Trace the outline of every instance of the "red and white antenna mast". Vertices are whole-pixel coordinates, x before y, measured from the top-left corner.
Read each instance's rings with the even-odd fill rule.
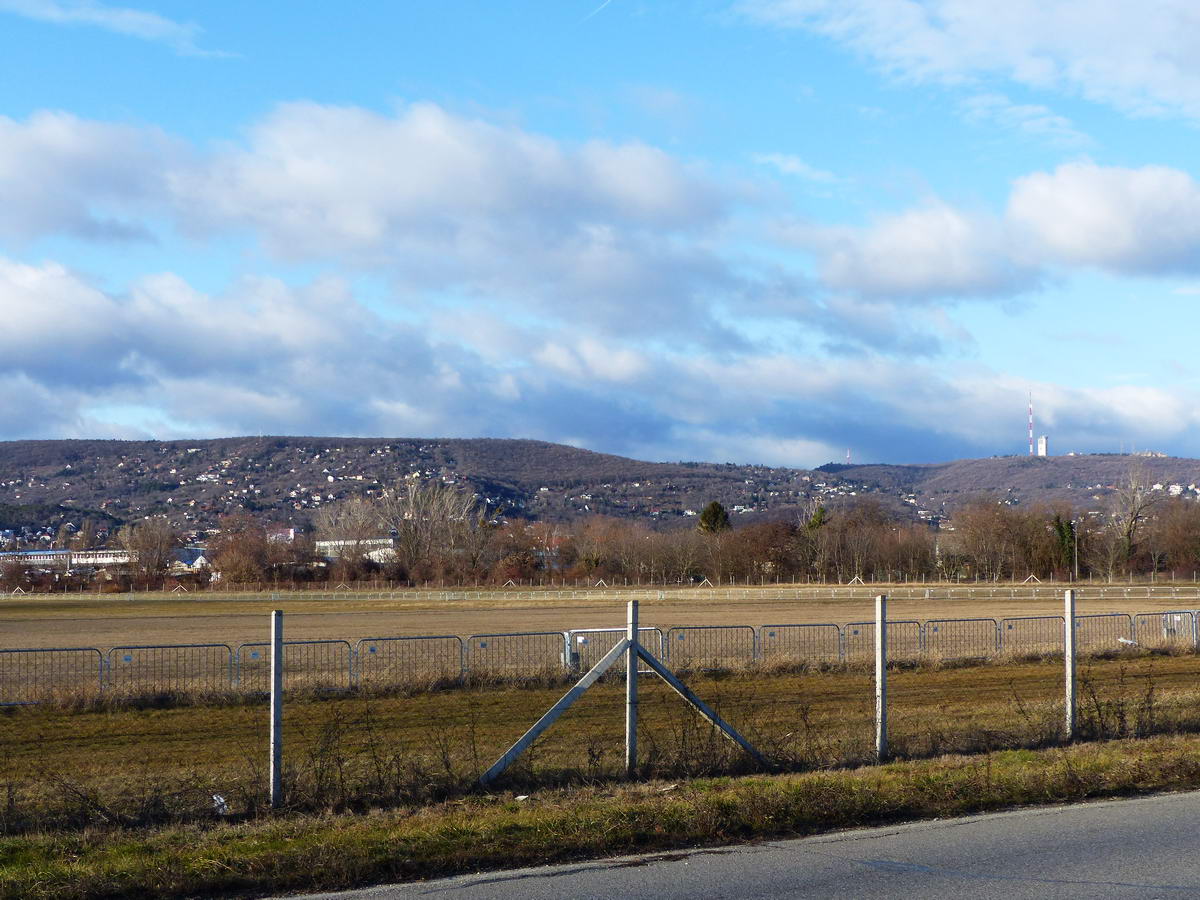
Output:
[[[1029,455],[1033,457],[1035,453],[1034,442],[1034,422],[1032,400],[1032,395],[1030,391],[1029,397],[1028,414],[1028,428],[1029,450]]]

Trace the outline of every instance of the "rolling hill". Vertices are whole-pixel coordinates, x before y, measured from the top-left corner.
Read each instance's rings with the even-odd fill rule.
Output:
[[[273,523],[306,525],[317,508],[352,496],[374,493],[412,473],[470,486],[503,514],[560,521],[596,514],[641,518],[666,527],[684,525],[711,499],[724,503],[737,518],[798,516],[815,501],[831,505],[865,495],[931,523],[967,499],[985,494],[1016,503],[1063,501],[1081,509],[1104,507],[1108,495],[1136,469],[1165,492],[1200,498],[1200,461],[1160,456],[1086,455],[1039,458],[1012,456],[919,465],[826,465],[815,470],[697,462],[651,463],[541,441],[496,439],[387,439],[292,437],[243,437],[184,441],[45,440],[0,442],[0,509],[14,519],[61,509],[63,518],[92,509],[123,521],[161,513],[188,529],[212,528],[221,514],[245,510]]]

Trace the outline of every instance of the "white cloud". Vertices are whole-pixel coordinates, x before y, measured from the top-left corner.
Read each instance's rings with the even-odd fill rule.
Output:
[[[1022,231],[1029,246],[1056,262],[1072,265],[1090,265],[1115,271],[1158,274],[1200,270],[1200,185],[1187,173],[1158,165],[1134,169],[1100,166],[1090,162],[1064,164],[1052,172],[1032,173],[1016,180],[1010,197],[1007,215],[1014,227]]]
[[[477,244],[501,241],[496,231],[556,238],[559,228],[575,238],[583,228],[622,225],[667,231],[702,227],[721,214],[722,189],[658,149],[639,143],[613,144],[593,141],[573,148],[543,136],[454,115],[433,104],[414,104],[389,117],[358,108],[299,103],[282,106],[251,130],[248,148],[220,151],[204,169],[179,175],[174,186],[181,203],[195,203],[200,223],[253,225],[279,254],[379,256],[431,241],[468,250]]]
[[[0,12],[7,12],[38,21],[61,25],[81,25],[97,27],[115,33],[169,45],[181,54],[209,56],[225,55],[199,49],[194,43],[203,31],[199,26],[191,23],[180,23],[157,14],[127,7],[113,6],[91,0],[0,0]]]
[[[824,286],[875,303],[907,299],[929,301],[941,298],[1006,297],[1038,287],[1050,270],[1090,267],[1121,274],[1169,276],[1200,271],[1200,184],[1187,172],[1163,166],[1127,168],[1077,161],[1015,179],[1003,214],[968,212],[937,200],[899,212],[878,217],[865,226],[855,227],[792,223],[779,228],[780,239],[814,253]],[[893,308],[880,309],[883,322]],[[825,306],[836,314],[836,301]]]
[[[1093,143],[1089,137],[1077,129],[1069,119],[1055,113],[1044,105],[1015,103],[1003,94],[986,93],[972,96],[963,101],[962,106],[968,120],[979,124],[992,124],[1034,139],[1062,147],[1077,148]]]
[[[157,238],[153,229],[177,225],[198,235],[246,233],[285,259],[329,265],[344,273],[371,272],[391,289],[385,302],[421,317],[435,301],[444,315],[507,321],[514,335],[489,327],[492,340],[473,344],[479,360],[528,359],[547,342],[545,331],[574,332],[561,348],[564,361],[602,381],[636,377],[639,360],[617,352],[667,344],[739,354],[756,344],[750,334],[787,329],[838,353],[884,352],[932,355],[970,340],[939,313],[938,299],[1002,298],[1038,287],[1050,272],[1079,265],[1152,275],[1196,271],[1200,250],[1200,189],[1188,173],[1162,167],[1128,169],[1077,162],[1016,179],[1004,214],[961,209],[936,199],[853,227],[793,223],[779,230],[780,242],[812,253],[819,278],[809,278],[769,247],[763,259],[747,255],[737,224],[747,196],[683,161],[645,144],[566,143],[418,103],[387,116],[355,108],[292,103],[257,123],[244,143],[196,150],[154,129],[91,122],[61,113],[38,113],[23,122],[0,118],[0,239],[18,245],[45,235]],[[289,316],[296,297],[286,292],[275,302],[265,281],[255,289],[255,318],[277,324],[279,337],[264,339],[235,307],[226,312],[258,339],[286,343],[302,326],[320,334],[320,316]],[[179,292],[146,281],[134,287],[131,303],[153,294],[153,314]],[[127,378],[137,375],[138,348],[130,347]],[[581,336],[606,349],[585,354]],[[515,341],[520,350],[510,355],[500,346]],[[322,302],[337,304],[332,288]],[[183,346],[179,360],[195,356]]]
[[[740,280],[706,241],[727,221],[727,189],[700,171],[647,144],[592,141],[572,146],[527,131],[454,115],[432,104],[411,104],[390,117],[358,108],[299,103],[282,106],[252,129],[246,147],[224,147],[199,166],[178,170],[171,178],[172,199],[182,218],[197,233],[249,227],[277,257],[293,260],[324,260],[385,270],[408,290],[447,290],[527,306],[541,315],[578,320],[606,330],[650,329],[682,326],[691,336],[720,332],[709,315],[707,296],[737,286]]]
[[[969,214],[938,201],[899,213],[880,217],[865,228],[794,226],[785,232],[792,242],[817,252],[823,281],[832,288],[879,299],[890,298],[978,297],[1010,295],[1035,285],[1038,271],[1017,258],[1005,229],[990,216]]]
[[[780,352],[697,354],[682,348],[644,355],[628,342],[602,341],[555,328],[543,329],[539,344],[510,358],[486,357],[476,349],[487,333],[450,339],[375,316],[338,278],[292,288],[272,279],[246,279],[220,295],[205,294],[170,273],[141,279],[119,294],[101,291],[56,263],[29,265],[0,259],[0,305],[8,312],[11,327],[0,335],[0,376],[12,390],[13,402],[0,410],[0,433],[7,437],[129,434],[129,422],[111,419],[121,409],[144,410],[143,421],[161,437],[259,432],[368,435],[520,436],[573,441],[593,448],[657,459],[733,459],[791,465],[818,465],[853,447],[856,458],[914,460],[1022,449],[1024,395],[1031,388],[1038,397],[1039,416],[1063,447],[1124,432],[1145,441],[1200,446],[1200,399],[1186,391],[1124,386],[1086,391],[1031,383],[969,364],[943,365],[867,352],[851,361]]]
[[[825,184],[836,183],[839,179],[833,173],[811,166],[796,155],[779,153],[757,153],[751,157],[756,164],[770,166],[783,174],[794,176],[810,181]]]
[[[650,366],[644,354],[618,345],[598,341],[592,338],[583,338],[571,343],[560,339],[547,342],[532,354],[532,359],[555,373],[580,381],[598,381],[616,383],[633,383],[648,373]]]
[[[163,174],[182,160],[182,146],[156,129],[111,124],[86,120],[61,112],[36,112],[24,123],[0,116],[0,197],[0,239],[29,240],[47,233],[65,233],[100,239],[146,238],[148,231],[137,218],[149,208],[168,204]]]
[[[773,26],[804,29],[831,37],[874,60],[886,71],[902,79],[957,84],[997,75],[1031,87],[1060,89],[1137,114],[1171,114],[1200,119],[1200,59],[1194,49],[1200,42],[1200,19],[1191,0],[1112,0],[1100,4],[1089,0],[926,0],[744,0],[737,6],[747,16]]]

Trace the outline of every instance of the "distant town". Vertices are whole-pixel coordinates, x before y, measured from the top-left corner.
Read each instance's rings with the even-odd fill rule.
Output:
[[[1035,454],[917,466],[829,465],[813,470],[705,463],[649,463],[534,441],[292,438],[239,438],[192,442],[45,441],[0,443],[0,584],[6,590],[123,590],[136,586],[191,590],[212,586],[347,582],[367,578],[398,583],[545,583],[584,579],[663,580],[799,578],[809,580],[921,576],[989,578],[1076,572],[1138,572],[1197,566],[1183,550],[1160,550],[1200,498],[1200,462],[1150,453],[1052,457]],[[982,561],[965,545],[990,509],[1003,517],[985,526],[1003,537],[999,558]],[[417,547],[406,533],[418,519],[440,519],[443,532]],[[716,506],[729,533],[715,557],[705,512]],[[887,534],[905,547],[900,560],[880,550]],[[1146,506],[1128,524],[1131,489]],[[411,505],[422,497],[437,498],[440,512]],[[1121,548],[1103,536],[1122,527]],[[852,551],[841,545],[855,542],[875,549]]]

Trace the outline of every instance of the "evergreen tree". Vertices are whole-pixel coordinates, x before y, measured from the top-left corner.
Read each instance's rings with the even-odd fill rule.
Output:
[[[707,505],[700,513],[698,527],[701,532],[708,534],[713,534],[732,528],[728,513],[721,503],[714,500]]]
[[[806,527],[811,532],[815,532],[821,529],[828,521],[828,515],[824,505],[818,505],[815,510]]]

